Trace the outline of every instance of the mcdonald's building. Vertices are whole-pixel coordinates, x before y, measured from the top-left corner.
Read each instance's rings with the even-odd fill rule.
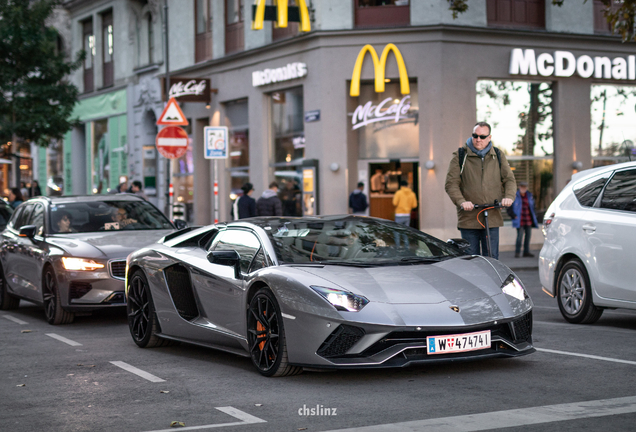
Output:
[[[231,220],[232,199],[241,194],[241,186],[247,182],[254,184],[256,199],[276,180],[285,216],[350,213],[349,196],[360,181],[369,200],[368,215],[394,219],[393,195],[404,179],[417,195],[419,206],[412,212],[411,225],[443,239],[458,236],[456,210],[443,188],[452,153],[468,139],[477,120],[492,124],[492,142],[507,156],[518,182],[527,181],[535,199],[538,218],[576,171],[627,159],[636,142],[636,50],[608,32],[592,2],[571,2],[559,8],[548,2],[523,1],[528,14],[510,17],[491,7],[491,2],[471,2],[469,10],[454,21],[445,1],[304,1],[276,2],[260,0],[244,6],[244,49],[230,53],[213,40],[210,58],[173,71],[174,76],[208,78],[214,91],[209,105],[184,102],[181,107],[190,121],[189,132],[196,148],[205,125],[228,126],[230,134],[229,157],[216,166],[193,153],[190,163],[194,165],[194,224],[208,223],[214,204],[209,185],[218,169],[220,220]],[[516,234],[507,219],[500,238],[502,250],[513,248]],[[542,235],[535,230],[532,243],[543,243]]]

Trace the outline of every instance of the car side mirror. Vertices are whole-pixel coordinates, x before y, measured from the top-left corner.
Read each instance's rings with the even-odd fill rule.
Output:
[[[179,219],[177,219],[173,221],[173,222],[177,230],[181,230],[187,228],[188,226],[187,222],[183,220]]]
[[[215,264],[234,267],[235,271],[235,277],[238,279],[240,275],[240,256],[236,251],[232,250],[225,250],[221,251],[211,251],[207,254],[207,258],[210,263]]]
[[[470,247],[470,243],[466,240],[462,238],[452,238],[447,240],[447,244],[451,245],[457,249],[461,252],[465,254],[469,247]]]
[[[33,239],[36,234],[38,227],[34,225],[25,225],[20,228],[19,232],[19,236],[22,237],[27,237],[31,239]]]

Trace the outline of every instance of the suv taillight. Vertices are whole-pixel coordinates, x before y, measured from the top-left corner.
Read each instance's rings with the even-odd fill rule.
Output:
[[[544,236],[547,236],[547,231],[553,220],[555,216],[555,214],[553,211],[548,217],[544,217],[542,229],[542,232]]]

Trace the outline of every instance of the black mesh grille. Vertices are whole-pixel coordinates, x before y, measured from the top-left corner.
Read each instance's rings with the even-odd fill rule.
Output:
[[[72,281],[69,285],[69,300],[77,299],[80,298],[90,291],[92,288],[91,284],[83,282],[78,282]]]
[[[126,261],[124,260],[121,260],[117,261],[111,261],[110,264],[110,269],[112,277],[121,279],[125,279],[125,275]]]
[[[528,312],[527,314],[511,323],[512,331],[515,343],[526,341],[530,339],[532,332],[532,312]]]
[[[167,268],[164,271],[168,287],[175,306],[180,316],[187,320],[191,320],[199,316],[199,313],[194,296],[189,271],[183,266],[178,264]]]
[[[333,357],[343,356],[351,347],[363,337],[365,333],[363,329],[356,327],[344,325],[340,325],[323,343],[316,353],[319,355],[326,358]]]

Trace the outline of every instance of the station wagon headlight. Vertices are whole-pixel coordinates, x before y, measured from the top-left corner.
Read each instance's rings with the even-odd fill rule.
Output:
[[[62,262],[63,266],[66,270],[79,271],[91,271],[104,268],[104,265],[88,259],[68,257],[62,257]]]
[[[520,281],[515,277],[511,273],[502,284],[501,288],[504,293],[509,295],[522,301],[529,297],[528,296]]]
[[[356,312],[360,310],[369,303],[369,300],[362,296],[354,294],[348,291],[336,289],[317,286],[312,286],[310,287],[323,297],[339,311],[349,311]]]

